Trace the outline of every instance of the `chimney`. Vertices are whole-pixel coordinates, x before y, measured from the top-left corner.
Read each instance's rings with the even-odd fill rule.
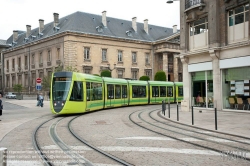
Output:
[[[107,27],[106,15],[106,11],[103,11],[102,14],[102,22],[105,28],[106,27]]]
[[[57,26],[59,23],[59,14],[57,13],[53,13],[54,17],[54,27],[58,27]]]
[[[148,34],[148,19],[145,19],[144,22],[144,29],[147,34]]]
[[[26,38],[28,38],[31,34],[31,26],[30,25],[26,25]]]
[[[134,17],[132,19],[132,26],[135,32],[137,32],[137,28],[136,19],[138,18]]]
[[[173,33],[177,33],[177,25],[173,25]]]
[[[17,42],[16,41],[18,38],[18,32],[19,31],[15,30],[13,32],[13,42]]]
[[[39,20],[39,33],[41,33],[44,29],[44,20],[40,19]]]

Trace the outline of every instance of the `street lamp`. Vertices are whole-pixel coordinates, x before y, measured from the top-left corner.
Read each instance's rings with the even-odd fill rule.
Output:
[[[112,70],[116,69],[116,64],[114,62],[114,68],[112,69],[110,68],[110,64],[106,64],[108,65],[108,70],[112,71]]]
[[[172,1],[180,1],[178,0],[167,0],[166,4],[167,3],[169,3],[170,4],[174,2]]]

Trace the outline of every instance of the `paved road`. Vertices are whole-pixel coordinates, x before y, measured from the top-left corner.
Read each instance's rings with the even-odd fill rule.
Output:
[[[3,114],[0,118],[3,121],[0,121],[0,147],[7,147],[12,150],[18,149],[22,146],[32,148],[31,144],[25,140],[24,136],[29,132],[28,138],[30,135],[32,126],[26,125],[33,121],[38,117],[47,116],[53,116],[50,110],[49,101],[44,101],[44,108],[36,107],[36,100],[23,100],[7,99],[3,98],[4,107]],[[133,111],[128,107],[123,110],[119,109],[113,109],[109,111],[101,111],[92,115],[84,116],[85,119],[81,121],[80,130],[82,125],[86,126],[93,134],[93,136],[100,136],[100,138],[105,137],[99,133],[109,134],[104,138],[115,138],[112,142],[113,144],[122,143],[120,137],[116,136],[117,132],[112,133],[113,125],[109,125],[117,123],[116,128],[120,126],[119,122],[124,122],[125,126],[118,130],[121,130],[132,125],[125,121],[127,121],[126,111]],[[218,113],[218,131],[223,132],[250,137],[250,113],[219,112]],[[135,128],[129,132],[121,132],[123,139],[139,139],[139,141],[136,148],[129,147],[129,143],[123,144],[128,146],[127,151],[134,151],[134,153],[131,157],[135,156],[142,150],[151,145],[152,154],[158,153],[159,160],[161,155],[160,148],[153,149],[157,140],[162,138],[151,137],[143,132],[138,132]],[[170,149],[168,146],[165,147],[164,155],[170,156],[174,159],[168,158],[170,163],[176,165],[189,165],[185,161],[192,157],[191,153],[184,155],[174,155],[177,153],[183,154],[185,149],[182,149],[177,150],[179,143],[173,142],[165,144],[163,141],[164,145],[172,145]],[[214,130],[214,111],[202,111],[202,114],[197,109],[194,113],[194,118],[195,126],[204,128]],[[180,112],[180,122],[191,125],[191,112]],[[202,157],[203,163],[196,154],[194,161],[198,160],[200,164],[208,165],[211,164],[210,160],[204,156]],[[171,112],[171,119],[176,122],[176,110],[175,105],[172,105]],[[108,132],[104,132],[105,130],[100,127],[100,122],[105,122],[101,127],[111,127]],[[105,145],[106,141],[99,142],[97,137],[92,137],[93,141],[97,141],[101,145]],[[94,126],[99,126],[97,131],[91,130]],[[120,149],[117,145],[116,149],[110,149],[112,151]],[[129,135],[134,132],[134,136],[130,138]],[[161,142],[157,142],[161,148]],[[10,137],[15,140],[11,142]],[[115,119],[112,115],[118,116]],[[86,121],[89,117],[90,122]],[[165,117],[168,117],[167,111]],[[181,148],[185,147],[187,145],[183,145]],[[145,155],[140,154],[142,158]],[[118,114],[117,110],[121,110]],[[111,112],[111,115],[106,114]],[[22,144],[18,141],[24,142]],[[161,108],[160,104],[158,108]],[[125,151],[123,155],[126,155]],[[27,146],[24,145],[26,142]]]

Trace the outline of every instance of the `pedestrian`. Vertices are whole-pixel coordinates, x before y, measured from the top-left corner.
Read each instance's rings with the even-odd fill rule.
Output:
[[[39,96],[39,104],[42,108],[43,106],[43,101],[44,99],[41,93]]]
[[[0,94],[0,116],[2,116],[3,105],[2,102],[1,97],[2,99],[2,94]],[[1,121],[1,120],[0,119],[0,121]]]

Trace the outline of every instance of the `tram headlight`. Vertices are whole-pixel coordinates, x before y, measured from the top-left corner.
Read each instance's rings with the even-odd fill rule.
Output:
[[[55,107],[57,105],[55,101],[54,104]]]
[[[63,101],[61,105],[64,106],[64,102]]]

